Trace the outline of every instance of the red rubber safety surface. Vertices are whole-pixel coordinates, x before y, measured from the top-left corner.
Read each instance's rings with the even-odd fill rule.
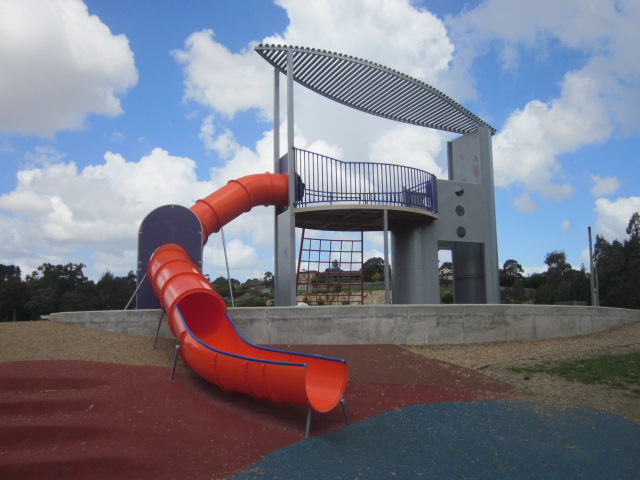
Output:
[[[0,364],[0,479],[6,479],[183,479],[222,479],[250,466],[265,454],[303,439],[307,411],[305,407],[276,405],[246,396],[226,394],[180,364],[173,382],[168,379],[169,368],[72,361],[26,361]],[[513,399],[519,395],[512,387],[471,370],[419,356],[393,345],[358,345],[354,346],[288,346],[291,350],[345,358],[350,366],[350,380],[345,396],[352,423],[395,408],[433,402]],[[340,407],[326,414],[314,414],[311,435],[319,435],[345,425],[342,413]]]

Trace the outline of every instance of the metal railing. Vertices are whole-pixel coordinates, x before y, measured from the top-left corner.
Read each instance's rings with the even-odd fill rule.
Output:
[[[363,205],[388,205],[420,208],[437,213],[436,176],[415,168],[398,165],[366,162],[346,162],[301,149],[295,149],[295,170],[297,177],[295,206],[299,207],[329,205],[341,203]]]

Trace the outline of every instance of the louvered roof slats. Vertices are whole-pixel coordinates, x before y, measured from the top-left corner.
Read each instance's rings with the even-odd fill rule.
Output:
[[[338,87],[341,84],[344,74],[345,76],[351,67],[348,62],[344,61],[339,62],[333,62],[335,63],[330,71],[331,75],[323,79],[321,78],[318,83],[318,89],[325,91],[331,91]]]
[[[361,82],[351,82],[348,89],[345,93],[343,99],[344,101],[361,107],[368,103],[371,97],[375,97],[377,89],[379,88],[380,83],[377,82],[379,74],[374,73],[373,75],[366,72],[367,78]]]
[[[386,85],[386,89],[382,91],[380,97],[372,106],[374,108],[384,108],[388,114],[403,108],[406,105],[420,100],[422,93],[415,85],[405,82],[400,78],[396,77]],[[388,99],[393,99],[392,102]]]
[[[406,84],[402,80],[397,77],[388,77],[385,82],[377,85],[371,90],[369,95],[371,99],[368,103],[368,107],[374,111],[378,110],[383,113],[387,114],[392,106],[401,98],[406,90]]]
[[[364,67],[360,65],[350,65],[348,71],[344,74],[341,82],[333,83],[331,91],[324,91],[344,101],[348,101],[347,98],[353,94],[354,90],[361,88],[363,81],[366,81],[369,77],[368,73]]]
[[[474,131],[480,125],[485,126],[495,133],[495,129],[446,95],[425,83],[396,71],[372,62],[332,52],[301,47],[261,44],[254,49],[272,65],[283,73],[287,73],[288,52],[293,54],[293,77],[295,81],[326,97],[343,104],[368,113],[406,123],[460,133],[468,133]]]

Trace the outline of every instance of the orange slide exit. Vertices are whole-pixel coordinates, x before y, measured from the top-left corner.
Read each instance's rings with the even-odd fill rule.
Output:
[[[276,403],[307,405],[319,412],[329,412],[340,402],[346,388],[349,367],[344,360],[284,351],[253,345],[245,340],[236,329],[228,314],[225,301],[213,290],[210,283],[193,263],[183,248],[176,244],[170,243],[157,248],[148,265],[148,278],[168,318],[170,328],[174,336],[181,341],[180,353],[182,358],[197,374],[226,391],[247,394]],[[198,200],[191,209],[199,218],[203,228],[203,244],[210,234],[217,232],[227,223],[257,205],[288,205],[288,178],[286,174],[272,174],[266,173],[244,177],[232,181],[203,200]]]

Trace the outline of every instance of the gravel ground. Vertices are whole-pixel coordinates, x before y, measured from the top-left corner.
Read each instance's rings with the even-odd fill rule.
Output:
[[[603,354],[640,352],[640,321],[622,327],[599,333],[575,337],[530,341],[495,342],[479,344],[411,346],[406,348],[415,353],[477,370],[506,382],[531,395],[535,400],[542,401],[560,409],[588,406],[616,414],[640,424],[640,398],[608,385],[588,385],[564,380],[553,376],[542,374],[526,375],[512,373],[509,367],[532,365],[543,361],[562,360],[591,357]],[[174,350],[172,339],[159,339],[157,349],[152,349],[152,338],[108,332],[49,321],[33,322],[0,322],[0,362],[28,360],[81,360],[125,364],[170,366]]]
[[[406,348],[418,354],[475,369],[512,385],[537,399],[561,410],[583,406],[591,407],[619,415],[640,425],[640,398],[610,385],[592,385],[566,380],[559,377],[546,374],[525,374],[512,372],[510,368],[529,366],[548,361],[557,361],[587,358],[608,354],[625,354],[640,351],[640,321],[607,331],[581,336],[543,340],[527,341],[493,342],[480,344],[413,346]]]

